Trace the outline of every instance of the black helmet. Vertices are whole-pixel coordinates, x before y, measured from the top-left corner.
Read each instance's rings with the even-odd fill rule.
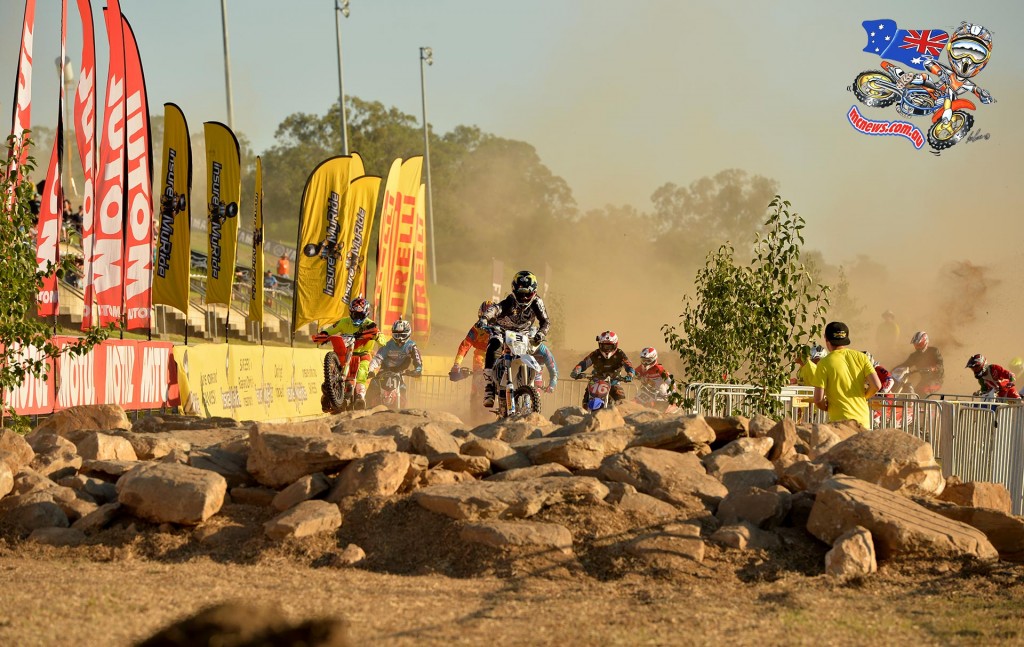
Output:
[[[410,322],[400,318],[392,324],[392,338],[399,343],[403,343],[409,339],[412,331]]]
[[[531,271],[523,270],[516,274],[512,282],[512,289],[517,301],[522,304],[529,303],[535,297],[538,285],[537,277]]]

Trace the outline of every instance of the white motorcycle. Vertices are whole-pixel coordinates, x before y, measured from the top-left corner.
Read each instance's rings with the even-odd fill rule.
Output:
[[[530,334],[489,327],[491,334],[503,338],[503,346],[501,354],[496,360],[493,370],[496,392],[494,412],[500,419],[542,411],[539,391],[535,385],[535,381],[541,374],[542,369],[539,363],[531,354]]]

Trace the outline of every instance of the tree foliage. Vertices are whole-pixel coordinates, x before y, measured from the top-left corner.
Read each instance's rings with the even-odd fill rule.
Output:
[[[49,361],[66,352],[76,356],[87,353],[93,346],[107,337],[110,329],[94,328],[76,342],[61,348],[52,342],[52,325],[36,316],[36,298],[44,278],[55,273],[59,275],[72,270],[70,259],[63,259],[60,267],[50,264],[42,270],[38,267],[36,258],[35,221],[30,205],[35,189],[29,178],[35,167],[34,160],[28,156],[26,163],[16,170],[14,163],[20,152],[20,144],[11,137],[8,142],[8,157],[0,167],[0,240],[4,241],[4,250],[0,254],[0,280],[4,297],[0,305],[0,408],[14,416],[6,400],[6,392],[21,385],[27,377],[39,378],[46,375]]]
[[[736,265],[733,249],[726,245],[708,256],[706,264],[696,276],[696,297],[684,299],[684,309],[679,326],[663,326],[666,341],[684,362],[690,381],[744,383],[756,386],[749,394],[758,410],[773,414],[780,405],[771,395],[786,385],[794,367],[794,360],[801,347],[821,334],[829,300],[829,287],[815,282],[801,259],[805,221],[799,214],[792,212],[790,203],[776,195],[769,205],[769,213],[755,238],[752,262],[746,266]]]

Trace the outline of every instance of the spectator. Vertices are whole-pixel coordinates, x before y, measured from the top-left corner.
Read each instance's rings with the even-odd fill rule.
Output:
[[[841,322],[830,322],[825,329],[825,341],[829,354],[818,362],[811,383],[815,387],[814,402],[819,409],[827,411],[831,422],[854,420],[867,429],[871,429],[871,415],[867,400],[881,388],[881,382],[871,362],[864,353],[849,349],[850,331],[846,324]]]
[[[277,265],[277,275],[283,278],[287,278],[290,272],[290,264],[286,254],[282,254],[279,259]]]
[[[270,270],[267,270],[264,275],[265,303],[268,306],[273,306],[273,291],[277,289],[278,284],[277,280]]]

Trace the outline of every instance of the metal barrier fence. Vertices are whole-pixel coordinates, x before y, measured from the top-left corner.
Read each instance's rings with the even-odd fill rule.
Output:
[[[869,402],[872,408],[872,428],[896,428],[930,443],[936,460],[941,465],[945,476],[955,475],[965,481],[985,481],[1003,484],[1010,493],[1014,514],[1024,514],[1024,406],[1018,402],[985,400],[977,397],[943,394],[938,397],[920,398],[888,395],[872,398]],[[717,384],[688,384],[681,391],[691,413],[711,416],[750,415],[754,412],[748,396],[758,388],[752,385]],[[827,422],[827,414],[813,406],[813,389],[806,387],[787,387],[774,395],[783,405],[782,415],[799,423]]]

